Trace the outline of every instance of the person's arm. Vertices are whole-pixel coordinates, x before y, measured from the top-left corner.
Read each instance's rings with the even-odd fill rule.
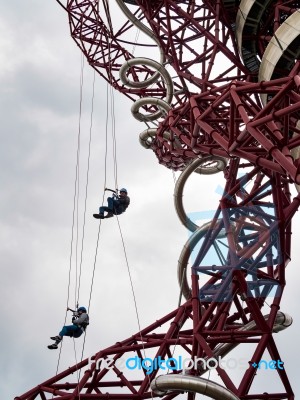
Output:
[[[82,313],[80,316],[73,321],[73,324],[77,325],[81,325],[82,323],[87,322],[88,318],[88,315],[86,313]]]
[[[106,188],[105,187],[105,191],[110,191],[114,193],[115,194],[117,194],[117,191],[112,189]]]

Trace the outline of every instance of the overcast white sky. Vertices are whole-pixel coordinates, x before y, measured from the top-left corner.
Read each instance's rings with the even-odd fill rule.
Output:
[[[37,0],[0,0],[0,109],[1,117],[0,178],[1,186],[0,209],[1,227],[0,236],[2,320],[0,350],[0,363],[1,367],[0,386],[1,399],[12,399],[54,375],[56,370],[57,352],[48,351],[49,336],[57,334],[64,320],[67,296],[79,112],[79,88],[81,53],[69,35],[67,15],[54,0],[41,1]],[[145,128],[130,115],[131,103],[115,92],[115,114],[116,122],[119,186],[127,187],[132,203],[127,212],[120,218],[130,269],[132,273],[141,326],[145,327],[177,307],[178,291],[176,272],[178,257],[188,236],[176,215],[173,205],[174,178],[172,172],[159,165],[153,153],[142,148],[138,142],[138,134]],[[90,355],[138,331],[138,327],[127,269],[116,218],[103,222],[100,238],[90,315],[91,321],[87,338],[85,356]],[[91,215],[97,211],[103,194],[106,103],[106,85],[97,75],[96,80],[90,167],[80,303],[87,306],[97,239],[98,223]],[[299,232],[296,215],[294,227],[294,257],[287,272],[287,287],[281,309],[294,317],[294,326],[277,335],[280,351],[296,395],[300,393],[297,360],[299,349],[296,341],[299,336],[298,288]],[[93,71],[85,64],[84,73],[79,214],[83,211],[92,93]],[[221,176],[195,188],[199,201],[199,210],[210,210],[212,201],[217,203],[216,188],[224,182]],[[60,371],[75,363],[72,340],[65,341],[60,367]],[[113,162],[108,158],[107,186],[113,187]],[[72,289],[69,306],[74,306],[74,293]],[[72,273],[71,279],[74,284],[76,274]],[[113,151],[109,143],[109,155]],[[81,230],[82,217],[79,224]]]

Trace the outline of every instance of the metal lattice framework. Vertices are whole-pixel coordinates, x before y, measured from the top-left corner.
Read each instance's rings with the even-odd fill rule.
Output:
[[[68,0],[66,7],[69,17],[71,34],[92,67],[110,84],[133,101],[132,115],[148,126],[140,135],[140,142],[145,148],[153,150],[161,164],[171,169],[183,171],[175,187],[175,204],[180,220],[192,233],[179,258],[178,277],[182,295],[187,299],[177,309],[136,334],[105,349],[34,388],[16,399],[144,399],[159,396],[169,400],[186,393],[187,400],[194,399],[198,393],[217,399],[295,399],[285,368],[277,368],[272,379],[281,385],[281,392],[273,391],[265,380],[266,388],[259,390],[255,384],[256,366],[267,352],[272,360],[281,360],[273,335],[291,325],[291,317],[279,311],[285,285],[285,269],[291,259],[291,224],[300,202],[300,193],[291,198],[291,185],[299,192],[300,176],[299,150],[300,142],[300,30],[300,1],[210,0],[119,0],[115,2],[126,16],[126,22],[117,27],[118,18],[114,19],[112,1]],[[185,182],[193,171],[206,174],[222,171],[226,182],[223,195],[211,223],[199,227],[185,214],[182,198]],[[228,369],[216,366],[220,384],[202,377],[206,372],[205,363],[214,357],[226,362],[226,356],[238,346],[248,353],[248,365],[238,378]],[[144,361],[145,354],[152,359],[170,361],[166,375],[158,376],[158,369],[137,368],[133,371],[120,368],[120,360],[132,358]],[[205,362],[192,368],[191,364],[176,366],[175,355],[189,358],[200,357]],[[144,50],[145,56],[134,58],[129,50],[134,45]],[[134,42],[136,26],[145,34],[139,44]],[[82,374],[78,382],[71,374],[79,369]],[[158,60],[147,58],[156,49]]]

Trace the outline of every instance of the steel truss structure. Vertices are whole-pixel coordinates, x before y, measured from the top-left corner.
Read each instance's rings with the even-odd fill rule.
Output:
[[[280,384],[282,391],[272,390],[266,381],[266,388],[258,391],[255,381],[258,374],[257,366],[266,352],[273,361],[281,359],[273,334],[291,325],[291,318],[279,310],[286,282],[285,270],[291,258],[292,219],[299,207],[300,164],[299,160],[300,134],[300,34],[299,1],[267,0],[263,2],[252,0],[119,0],[115,2],[126,16],[124,24],[117,25],[110,0],[68,0],[66,7],[69,17],[71,34],[92,67],[115,88],[133,101],[132,115],[148,126],[140,135],[140,142],[145,148],[153,150],[160,164],[182,173],[175,188],[175,204],[180,220],[192,233],[179,258],[178,279],[185,302],[172,312],[136,334],[105,349],[32,389],[15,400],[54,399],[144,399],[160,396],[167,400],[184,395],[190,400],[201,394],[217,399],[295,399],[285,369],[278,365],[272,379]],[[184,184],[192,172],[207,174],[221,172],[226,180],[225,189],[212,221],[200,227],[186,215],[182,202]],[[214,358],[226,363],[226,356],[238,346],[248,352],[248,364],[238,377],[220,364],[214,366],[219,378],[218,383],[203,377]],[[165,374],[159,377],[157,368],[151,368],[144,363],[145,355],[166,368]],[[134,45],[144,50],[145,56],[135,58],[128,49]],[[130,359],[135,363],[135,370],[121,368],[121,360]],[[139,43],[134,42],[136,27],[145,34]],[[79,369],[82,375],[78,381],[70,375]],[[158,61],[147,58],[155,49],[158,55]],[[190,359],[185,365],[177,365],[179,357]],[[291,196],[291,187],[296,187],[296,197]],[[193,363],[194,357],[203,359],[200,363]]]

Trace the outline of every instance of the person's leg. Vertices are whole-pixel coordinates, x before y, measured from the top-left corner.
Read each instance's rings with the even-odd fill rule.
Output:
[[[74,325],[70,325],[68,326],[64,326],[59,334],[60,337],[67,336],[73,337],[74,333],[75,332],[79,329],[78,326]]]
[[[112,217],[114,214],[114,199],[110,197],[107,199],[108,205],[108,207],[101,207],[100,210],[100,214],[99,212],[100,217],[104,217],[103,211],[107,211],[106,218]]]
[[[104,213],[105,211],[109,213],[112,212],[113,208],[113,198],[109,197],[107,199],[108,206],[103,206],[99,207],[99,214],[100,216],[104,216]]]
[[[48,346],[49,349],[57,349],[58,347],[58,345],[61,341],[63,337],[63,336],[78,337],[81,335],[82,331],[78,326],[74,325],[70,325],[68,326],[64,326],[61,331],[60,331],[58,336],[51,337],[52,340],[55,340],[55,343],[51,345]],[[80,330],[80,334],[79,336],[79,332]]]
[[[111,211],[109,207],[105,206],[101,206],[100,208],[99,206],[99,214],[103,215],[106,210],[108,212]]]
[[[110,197],[107,199],[108,205],[108,209],[110,209],[106,211],[110,212],[113,212],[114,206],[114,199]]]
[[[74,338],[78,338],[82,335],[83,331],[80,327],[77,327],[77,328],[76,332],[75,330],[73,336]]]

